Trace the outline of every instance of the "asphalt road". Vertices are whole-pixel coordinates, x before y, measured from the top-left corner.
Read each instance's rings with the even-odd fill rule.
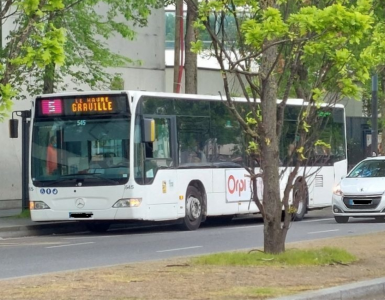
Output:
[[[12,238],[0,240],[0,279],[12,278],[53,272],[97,267],[136,262],[162,259],[180,256],[187,256],[242,249],[251,249],[263,246],[263,226],[261,217],[247,219],[239,219],[223,224],[203,224],[199,230],[190,232],[181,231],[175,226],[150,226],[135,228],[111,230],[104,234],[95,234],[87,233],[18,238]],[[385,230],[385,222],[378,223],[370,219],[353,219],[346,224],[336,224],[329,208],[325,210],[310,212],[303,221],[292,223],[287,238],[287,242],[319,239],[339,236],[356,235]]]

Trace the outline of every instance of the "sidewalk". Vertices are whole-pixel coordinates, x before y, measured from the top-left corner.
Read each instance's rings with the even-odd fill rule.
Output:
[[[16,217],[21,213],[21,208],[19,209],[12,209],[0,210],[0,239],[6,238],[17,237],[21,237],[39,235],[47,235],[65,233],[70,233],[86,231],[85,226],[78,222],[65,221],[61,222],[34,222],[27,218],[20,218]]]

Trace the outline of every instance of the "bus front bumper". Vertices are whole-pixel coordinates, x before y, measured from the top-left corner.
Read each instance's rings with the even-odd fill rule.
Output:
[[[137,207],[131,208],[112,208],[104,210],[83,210],[69,211],[46,209],[35,210],[31,210],[31,217],[32,221],[40,222],[43,221],[74,221],[107,220],[145,220],[145,209]]]

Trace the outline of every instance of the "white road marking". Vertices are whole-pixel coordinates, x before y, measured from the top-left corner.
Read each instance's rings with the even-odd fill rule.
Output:
[[[197,248],[201,248],[204,246],[195,246],[191,247],[180,248],[172,249],[165,250],[155,251],[159,253],[163,252],[166,252],[177,251],[191,249]]]
[[[89,239],[93,239],[108,238],[117,237],[121,237],[124,235],[118,235],[114,236],[89,236],[75,237],[67,238],[63,238],[61,239],[68,240],[74,240]]]
[[[332,230],[320,231],[312,232],[308,232],[308,234],[316,234],[321,233],[334,232],[339,231],[339,229],[336,229]]]
[[[127,234],[122,234],[120,235],[115,235],[97,236],[98,235],[85,236],[75,237],[63,238],[61,239],[69,240],[73,240],[92,239],[111,238],[116,238],[127,237]],[[130,234],[130,236],[135,237],[139,236],[158,235],[167,235],[171,233],[169,232],[151,232],[147,233],[143,233],[139,234],[136,233]],[[185,235],[188,234],[192,234],[196,231],[192,231],[190,232],[181,232],[179,233]],[[174,233],[178,234],[177,232]]]
[[[247,229],[252,228],[263,227],[263,224],[259,225],[245,226],[239,226],[235,227],[223,228],[228,230],[241,229]]]
[[[301,221],[298,223],[304,223],[313,222],[317,222],[330,220],[334,220],[334,218],[325,218],[323,219],[309,220],[305,221]]]
[[[261,224],[260,225],[244,226],[233,227],[226,228],[224,228],[229,230],[240,229],[246,229],[253,228],[262,227],[265,225]],[[297,224],[306,223],[314,222],[318,222],[330,220],[334,220],[334,218],[325,218],[323,219],[310,220],[306,221],[295,222]],[[293,222],[291,222],[291,223],[295,223]]]
[[[85,242],[85,243],[69,244],[55,246],[45,247],[47,249],[56,248],[63,247],[76,246],[81,245],[92,244],[95,242]]]

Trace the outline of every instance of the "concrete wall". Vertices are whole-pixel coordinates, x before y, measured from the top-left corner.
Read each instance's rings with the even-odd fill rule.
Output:
[[[0,123],[0,137],[1,141],[0,152],[0,209],[5,208],[14,208],[20,205],[19,201],[14,201],[21,198],[21,122],[19,122],[19,139],[13,139],[9,138],[8,118],[4,122]],[[30,105],[30,101],[16,101],[14,105],[14,110],[22,110],[29,109]]]
[[[345,107],[346,116],[353,117],[363,117],[363,105],[361,100],[348,99],[346,98],[339,102],[339,103],[343,104]]]
[[[220,91],[220,93],[224,96],[223,80],[219,68],[220,68],[215,58],[208,58],[204,56],[198,56],[198,62],[197,60],[198,70],[198,74],[197,78],[198,82],[198,94],[207,95],[218,95]],[[166,48],[165,55],[166,72],[165,79],[165,92],[173,92],[174,72],[173,63],[174,65],[174,51]],[[239,87],[239,85],[235,77],[230,74],[228,78],[232,95],[237,96],[241,96],[243,95]],[[181,93],[185,93],[185,74],[183,70],[183,72],[181,83]]]
[[[219,95],[219,90],[224,97],[223,79],[219,70],[211,69],[198,69],[198,94],[209,95]],[[173,92],[173,67],[166,67],[165,92]],[[241,96],[241,93],[235,80],[234,80],[229,77],[230,79],[231,86],[230,86],[232,94],[235,96]],[[181,93],[184,93],[185,89],[185,78],[183,73],[181,85]]]
[[[123,40],[119,36],[111,37],[109,41],[113,51],[117,53],[128,57],[134,61],[139,61],[142,63],[121,68],[108,69],[109,72],[121,73],[124,81],[124,89],[158,91],[164,91],[165,83],[165,28],[164,9],[159,9],[152,12],[149,18],[147,27],[137,29],[137,36],[134,41]]]

